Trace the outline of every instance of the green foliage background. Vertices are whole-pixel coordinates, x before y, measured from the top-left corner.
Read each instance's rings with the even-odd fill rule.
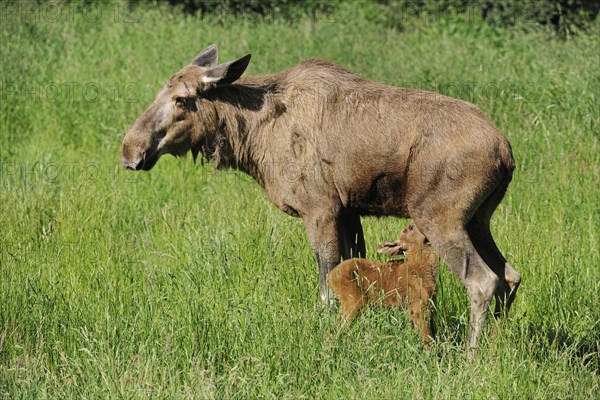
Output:
[[[537,0],[505,0],[501,1],[477,0],[363,0],[356,1],[334,0],[310,0],[306,1],[294,0],[226,0],[216,1],[194,0],[168,0],[169,4],[177,6],[190,13],[230,14],[237,15],[283,16],[290,17],[306,14],[317,15],[329,14],[348,7],[369,10],[371,19],[387,27],[402,29],[410,28],[409,20],[420,19],[434,20],[441,19],[471,18],[475,17],[483,19],[493,26],[508,27],[519,29],[530,29],[540,25],[550,26],[561,35],[567,35],[587,27],[600,12],[600,3],[593,0],[561,0],[557,1]],[[136,0],[132,0],[131,4],[137,4]]]
[[[599,398],[600,294],[600,187],[600,83],[598,19],[580,34],[561,38],[544,29],[521,30],[491,25],[479,18],[438,17],[407,20],[405,31],[378,23],[374,7],[340,4],[333,13],[288,18],[281,16],[264,20],[228,14],[186,14],[165,5],[153,6],[111,2],[98,5],[2,3],[0,31],[0,271],[0,398],[515,398]],[[119,165],[119,149],[124,132],[147,106],[165,81],[211,42],[220,44],[222,61],[253,53],[248,74],[263,74],[280,70],[308,57],[323,57],[378,82],[433,90],[473,102],[484,110],[511,141],[517,163],[514,179],[493,220],[493,230],[501,248],[524,279],[509,319],[489,322],[478,354],[470,359],[461,351],[468,322],[468,303],[462,286],[444,267],[440,277],[436,320],[439,336],[433,351],[425,352],[407,317],[401,310],[366,310],[348,330],[340,330],[338,317],[317,307],[317,268],[300,220],[288,217],[270,204],[259,186],[237,171],[212,172],[212,165],[164,157],[150,173],[125,172]],[[364,225],[371,256],[377,244],[395,237],[404,220],[365,218]]]

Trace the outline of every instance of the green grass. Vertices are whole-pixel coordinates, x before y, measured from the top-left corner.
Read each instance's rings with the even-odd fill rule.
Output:
[[[1,100],[0,105],[0,329],[0,398],[327,398],[600,399],[600,76],[598,35],[579,35],[564,42],[544,34],[492,30],[477,22],[426,24],[403,34],[371,24],[359,10],[344,9],[324,19],[264,22],[187,17],[165,9],[127,14],[124,6],[109,4],[86,13],[69,5],[58,18],[49,12],[31,13],[4,4],[0,29]],[[164,157],[150,174],[126,172],[118,166],[122,133],[149,104],[164,81],[210,43],[219,43],[224,61],[252,52],[249,74],[272,73],[313,55],[328,59],[378,82],[431,89],[475,102],[494,120],[512,143],[517,165],[514,179],[493,220],[493,230],[501,248],[524,280],[509,319],[488,323],[478,354],[471,360],[462,351],[468,322],[468,302],[462,286],[445,268],[441,272],[437,305],[438,340],[432,352],[425,352],[408,318],[399,310],[366,310],[346,332],[339,328],[337,316],[317,308],[317,268],[300,220],[286,216],[270,204],[261,188],[244,175],[231,171],[212,172],[211,165]],[[364,219],[369,252],[382,242],[396,237],[404,220]]]

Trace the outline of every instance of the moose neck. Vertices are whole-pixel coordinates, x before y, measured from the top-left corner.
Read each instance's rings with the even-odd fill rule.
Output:
[[[201,146],[200,150],[205,158],[214,159],[216,169],[227,168],[235,168],[252,176],[260,185],[264,187],[264,175],[262,169],[268,143],[264,138],[263,126],[286,110],[278,95],[278,86],[272,76],[256,78],[245,78],[238,84],[229,85],[218,89],[206,96],[216,113],[215,130]]]

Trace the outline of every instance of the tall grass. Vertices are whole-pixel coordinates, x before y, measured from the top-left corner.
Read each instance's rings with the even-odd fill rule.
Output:
[[[600,398],[600,293],[600,142],[600,77],[598,35],[556,40],[543,33],[523,33],[491,29],[476,21],[426,24],[406,33],[381,29],[356,9],[345,8],[325,18],[261,22],[238,19],[183,16],[166,8],[141,7],[132,13],[120,2],[85,8],[64,5],[60,14],[50,6],[4,5],[0,30],[0,142],[0,218],[0,398],[409,398]],[[270,204],[259,186],[237,171],[212,172],[212,165],[164,157],[151,173],[128,173],[119,168],[119,150],[123,132],[152,100],[162,83],[210,43],[220,44],[222,61],[253,53],[248,75],[274,72],[311,56],[323,57],[376,81],[435,90],[474,102],[491,117],[512,143],[517,163],[515,178],[493,220],[493,230],[501,248],[524,279],[509,319],[489,322],[478,354],[471,360],[461,351],[468,323],[468,302],[463,288],[445,268],[440,275],[436,322],[439,337],[433,351],[424,351],[419,338],[402,310],[366,310],[347,331],[340,330],[337,317],[317,307],[317,268],[300,220],[288,217]],[[402,220],[365,218],[364,222],[370,254],[377,244],[397,236]]]

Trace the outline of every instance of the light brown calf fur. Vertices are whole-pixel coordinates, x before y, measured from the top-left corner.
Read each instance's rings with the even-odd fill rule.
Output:
[[[386,244],[377,251],[392,257],[400,256],[403,251],[406,257],[405,261],[393,261],[381,263],[359,258],[346,260],[333,269],[328,275],[327,280],[341,303],[342,312],[348,321],[352,320],[363,306],[370,304],[374,304],[392,307],[408,307],[410,317],[426,344],[430,343],[434,333],[432,315],[432,307],[436,289],[436,283],[439,267],[438,258],[425,237],[412,222],[403,229],[398,240]]]
[[[431,92],[387,86],[370,81],[327,61],[308,59],[283,71],[263,76],[241,77],[250,61],[250,55],[225,63],[218,63],[218,49],[214,44],[198,54],[192,62],[170,78],[145,112],[139,116],[123,139],[121,162],[126,169],[149,171],[163,154],[181,156],[189,152],[215,161],[216,168],[236,168],[252,176],[265,190],[270,200],[285,213],[302,218],[319,267],[319,285],[322,301],[329,305],[333,299],[326,283],[327,273],[343,259],[366,256],[361,215],[410,217],[426,236],[453,273],[465,286],[471,302],[470,327],[466,347],[475,348],[492,298],[496,298],[496,315],[510,308],[520,282],[520,275],[511,267],[496,245],[490,231],[490,220],[508,188],[515,166],[509,141],[474,104]]]

